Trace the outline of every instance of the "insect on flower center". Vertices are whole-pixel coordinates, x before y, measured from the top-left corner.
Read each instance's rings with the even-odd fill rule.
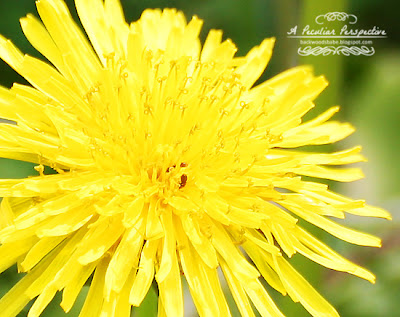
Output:
[[[178,178],[178,180],[177,184],[179,189],[181,189],[186,186],[188,180],[188,176],[185,172],[185,168],[188,167],[188,163],[184,162],[180,162],[178,170],[175,172],[175,171],[177,168],[176,164],[175,164],[171,166],[166,169],[166,174],[171,176],[170,179],[172,178],[173,179]],[[176,175],[175,177],[171,175],[174,173],[174,171]]]

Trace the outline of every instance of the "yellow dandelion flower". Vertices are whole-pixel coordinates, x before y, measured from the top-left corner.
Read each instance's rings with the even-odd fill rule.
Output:
[[[328,268],[349,273],[374,282],[374,274],[345,259],[300,227],[297,222],[300,218],[347,242],[360,245],[380,247],[379,238],[344,227],[332,220],[348,213],[362,216],[390,218],[387,212],[332,192],[324,184],[303,180],[302,175],[347,182],[363,177],[359,169],[334,167],[364,160],[359,147],[327,154],[296,151],[297,147],[334,143],[355,131],[350,124],[327,120],[339,110],[335,106],[311,121],[302,123],[301,117],[314,106],[313,100],[328,85],[324,77],[315,77],[309,67],[293,68],[255,87],[271,56],[274,39],[266,39],[244,57],[235,57],[236,47],[230,40],[222,41],[222,31],[211,30],[203,46],[198,38],[203,21],[196,17],[187,23],[182,12],[172,9],[144,11],[137,23],[126,24],[119,0],[75,0],[76,8],[90,42],[75,23],[63,0],[37,0],[37,8],[43,23],[30,14],[21,20],[22,29],[29,41],[51,64],[21,53],[10,41],[0,36],[0,57],[30,82],[31,86],[16,84],[10,89],[0,88],[0,117],[14,122],[0,124],[0,153],[2,157],[37,163],[39,175],[23,179],[0,179],[1,212],[0,225],[0,271],[17,263],[20,271],[27,273],[0,301],[1,317],[15,316],[36,296],[28,317],[38,317],[59,290],[63,292],[61,306],[68,313],[88,278],[94,275],[80,316],[130,316],[131,307],[140,305],[155,278],[159,291],[159,316],[183,317],[182,279],[185,278],[200,316],[230,316],[230,311],[223,293],[217,271],[220,267],[242,316],[255,316],[251,302],[262,316],[283,316],[262,285],[261,278],[282,294],[302,304],[313,316],[339,316],[336,312],[290,264],[288,259],[297,252]],[[44,175],[44,165],[53,168],[57,174]]]

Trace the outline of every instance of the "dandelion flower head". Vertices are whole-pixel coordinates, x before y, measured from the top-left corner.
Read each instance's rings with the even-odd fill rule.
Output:
[[[58,291],[62,292],[62,308],[68,313],[88,278],[92,277],[88,294],[80,316],[130,316],[131,307],[140,305],[154,280],[159,290],[158,316],[184,316],[182,279],[186,279],[192,297],[200,316],[230,316],[230,310],[221,287],[220,268],[242,316],[255,316],[252,306],[263,316],[283,316],[261,283],[263,279],[274,289],[300,303],[314,316],[338,316],[337,312],[290,264],[291,255],[298,253],[328,268],[349,273],[374,282],[373,274],[342,257],[297,224],[300,218],[347,242],[367,246],[380,246],[380,240],[368,234],[355,231],[335,222],[332,218],[344,218],[345,213],[371,217],[391,217],[384,211],[330,191],[326,185],[304,179],[304,176],[348,182],[363,177],[358,168],[340,168],[336,166],[364,161],[359,147],[332,153],[304,152],[298,147],[333,143],[346,137],[354,131],[352,125],[329,120],[339,109],[334,107],[312,120],[303,123],[302,116],[315,106],[313,101],[328,84],[323,77],[315,77],[309,67],[295,67],[259,85],[254,85],[271,57],[274,39],[267,39],[243,57],[235,57],[236,48],[231,40],[222,40],[222,31],[211,29],[203,45],[198,38],[203,21],[194,16],[188,24],[182,12],[172,9],[144,11],[138,22],[126,24],[119,0],[75,0],[76,8],[87,36],[74,22],[63,0],[37,0],[37,7],[41,21],[32,15],[21,19],[22,30],[31,43],[49,62],[23,54],[7,39],[0,37],[0,57],[25,78],[31,85],[14,84],[10,89],[0,87],[0,117],[16,124],[0,123],[0,156],[35,163],[39,175],[22,179],[0,179],[1,212],[0,223],[0,271],[17,263],[20,271],[27,273],[0,301],[1,317],[15,316],[34,298],[28,317],[38,317]],[[44,173],[45,165],[54,170],[52,174]]]

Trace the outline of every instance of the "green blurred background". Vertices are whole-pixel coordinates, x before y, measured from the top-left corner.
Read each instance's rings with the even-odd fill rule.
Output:
[[[268,78],[286,69],[299,64],[313,64],[316,74],[324,74],[331,84],[317,101],[317,106],[309,116],[313,116],[331,106],[339,104],[342,110],[338,117],[355,125],[358,131],[347,140],[335,145],[335,150],[361,143],[370,162],[362,165],[366,179],[346,185],[332,184],[335,189],[357,199],[366,198],[370,204],[383,206],[393,213],[393,222],[376,219],[365,219],[349,217],[346,223],[352,226],[375,234],[383,238],[383,247],[379,249],[366,248],[345,244],[319,231],[314,233],[346,256],[376,273],[378,282],[374,285],[354,277],[322,268],[298,256],[294,257],[295,265],[338,310],[342,317],[391,317],[400,315],[400,264],[399,212],[400,198],[400,94],[399,90],[400,76],[400,34],[399,3],[394,0],[385,1],[371,0],[305,0],[301,1],[243,0],[122,0],[127,20],[132,21],[138,19],[144,8],[173,7],[183,10],[189,19],[194,14],[205,20],[202,39],[211,28],[223,29],[226,38],[231,38],[239,48],[238,55],[244,55],[251,48],[267,37],[276,36],[277,42],[273,58],[261,80]],[[317,15],[335,11],[351,13],[358,17],[357,28],[371,28],[375,26],[385,30],[389,36],[385,39],[375,39],[373,45],[376,52],[373,56],[323,56],[301,57],[297,54],[299,39],[287,39],[287,32],[297,24],[300,29],[307,24],[316,27],[313,20]],[[41,57],[25,39],[17,20],[28,13],[36,13],[34,0],[22,0],[14,1],[0,0],[0,33],[11,40],[23,51],[34,56]],[[32,164],[0,159],[0,178],[19,178],[35,174]],[[283,312],[289,317],[309,316],[299,304],[292,304],[291,300],[270,291]],[[0,84],[9,87],[15,82],[26,83],[26,81],[0,60]],[[16,268],[11,268],[0,276],[0,297],[21,277],[16,272]],[[141,309],[134,312],[134,316],[156,316],[155,294],[152,290]],[[48,317],[66,316],[59,306],[59,295],[42,315]],[[75,308],[67,315],[78,316],[87,288],[82,293]],[[188,304],[186,308],[186,316],[196,316],[195,310]],[[73,0],[67,2],[76,18]],[[26,309],[19,316],[26,316]],[[233,304],[232,311],[238,316]]]

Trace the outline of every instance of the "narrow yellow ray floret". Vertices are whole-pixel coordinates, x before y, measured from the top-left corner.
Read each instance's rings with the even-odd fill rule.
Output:
[[[159,290],[159,316],[179,317],[184,315],[182,280],[184,276],[200,316],[230,316],[230,311],[217,272],[220,267],[242,316],[255,316],[251,303],[262,316],[283,316],[261,283],[262,278],[276,290],[300,303],[314,316],[339,316],[334,308],[291,266],[289,258],[298,253],[328,268],[349,273],[374,282],[373,274],[344,258],[300,227],[300,218],[347,242],[360,245],[380,247],[380,239],[337,224],[332,218],[344,218],[346,213],[370,217],[391,218],[386,211],[332,192],[325,184],[303,180],[305,176],[348,182],[363,177],[360,169],[340,166],[365,160],[358,147],[332,153],[303,152],[297,147],[334,143],[354,132],[352,125],[329,120],[339,109],[335,106],[311,121],[303,122],[301,117],[314,107],[313,101],[328,84],[323,77],[315,77],[309,67],[295,67],[253,88],[272,55],[274,39],[267,39],[243,57],[235,57],[236,47],[231,40],[222,41],[222,31],[211,30],[203,46],[198,38],[203,21],[196,17],[187,23],[183,13],[172,9],[144,11],[138,22],[126,24],[119,0],[75,0],[77,11],[89,40],[73,20],[63,0],[37,0],[37,6],[41,21],[31,15],[21,19],[23,32],[34,47],[47,58],[48,63],[23,54],[8,40],[0,36],[0,57],[32,85],[14,84],[9,90],[0,86],[0,118],[11,120],[0,124],[0,156],[35,163],[38,176],[21,179],[0,179],[1,210],[0,215],[0,271],[5,270],[16,263],[25,276],[0,300],[1,317],[15,316],[34,298],[28,317],[38,317],[59,290],[63,292],[61,306],[67,312],[72,308],[80,291],[91,276],[90,288],[80,316],[130,316],[131,306],[140,306],[154,280]],[[53,168],[54,174],[44,174],[44,165]]]

